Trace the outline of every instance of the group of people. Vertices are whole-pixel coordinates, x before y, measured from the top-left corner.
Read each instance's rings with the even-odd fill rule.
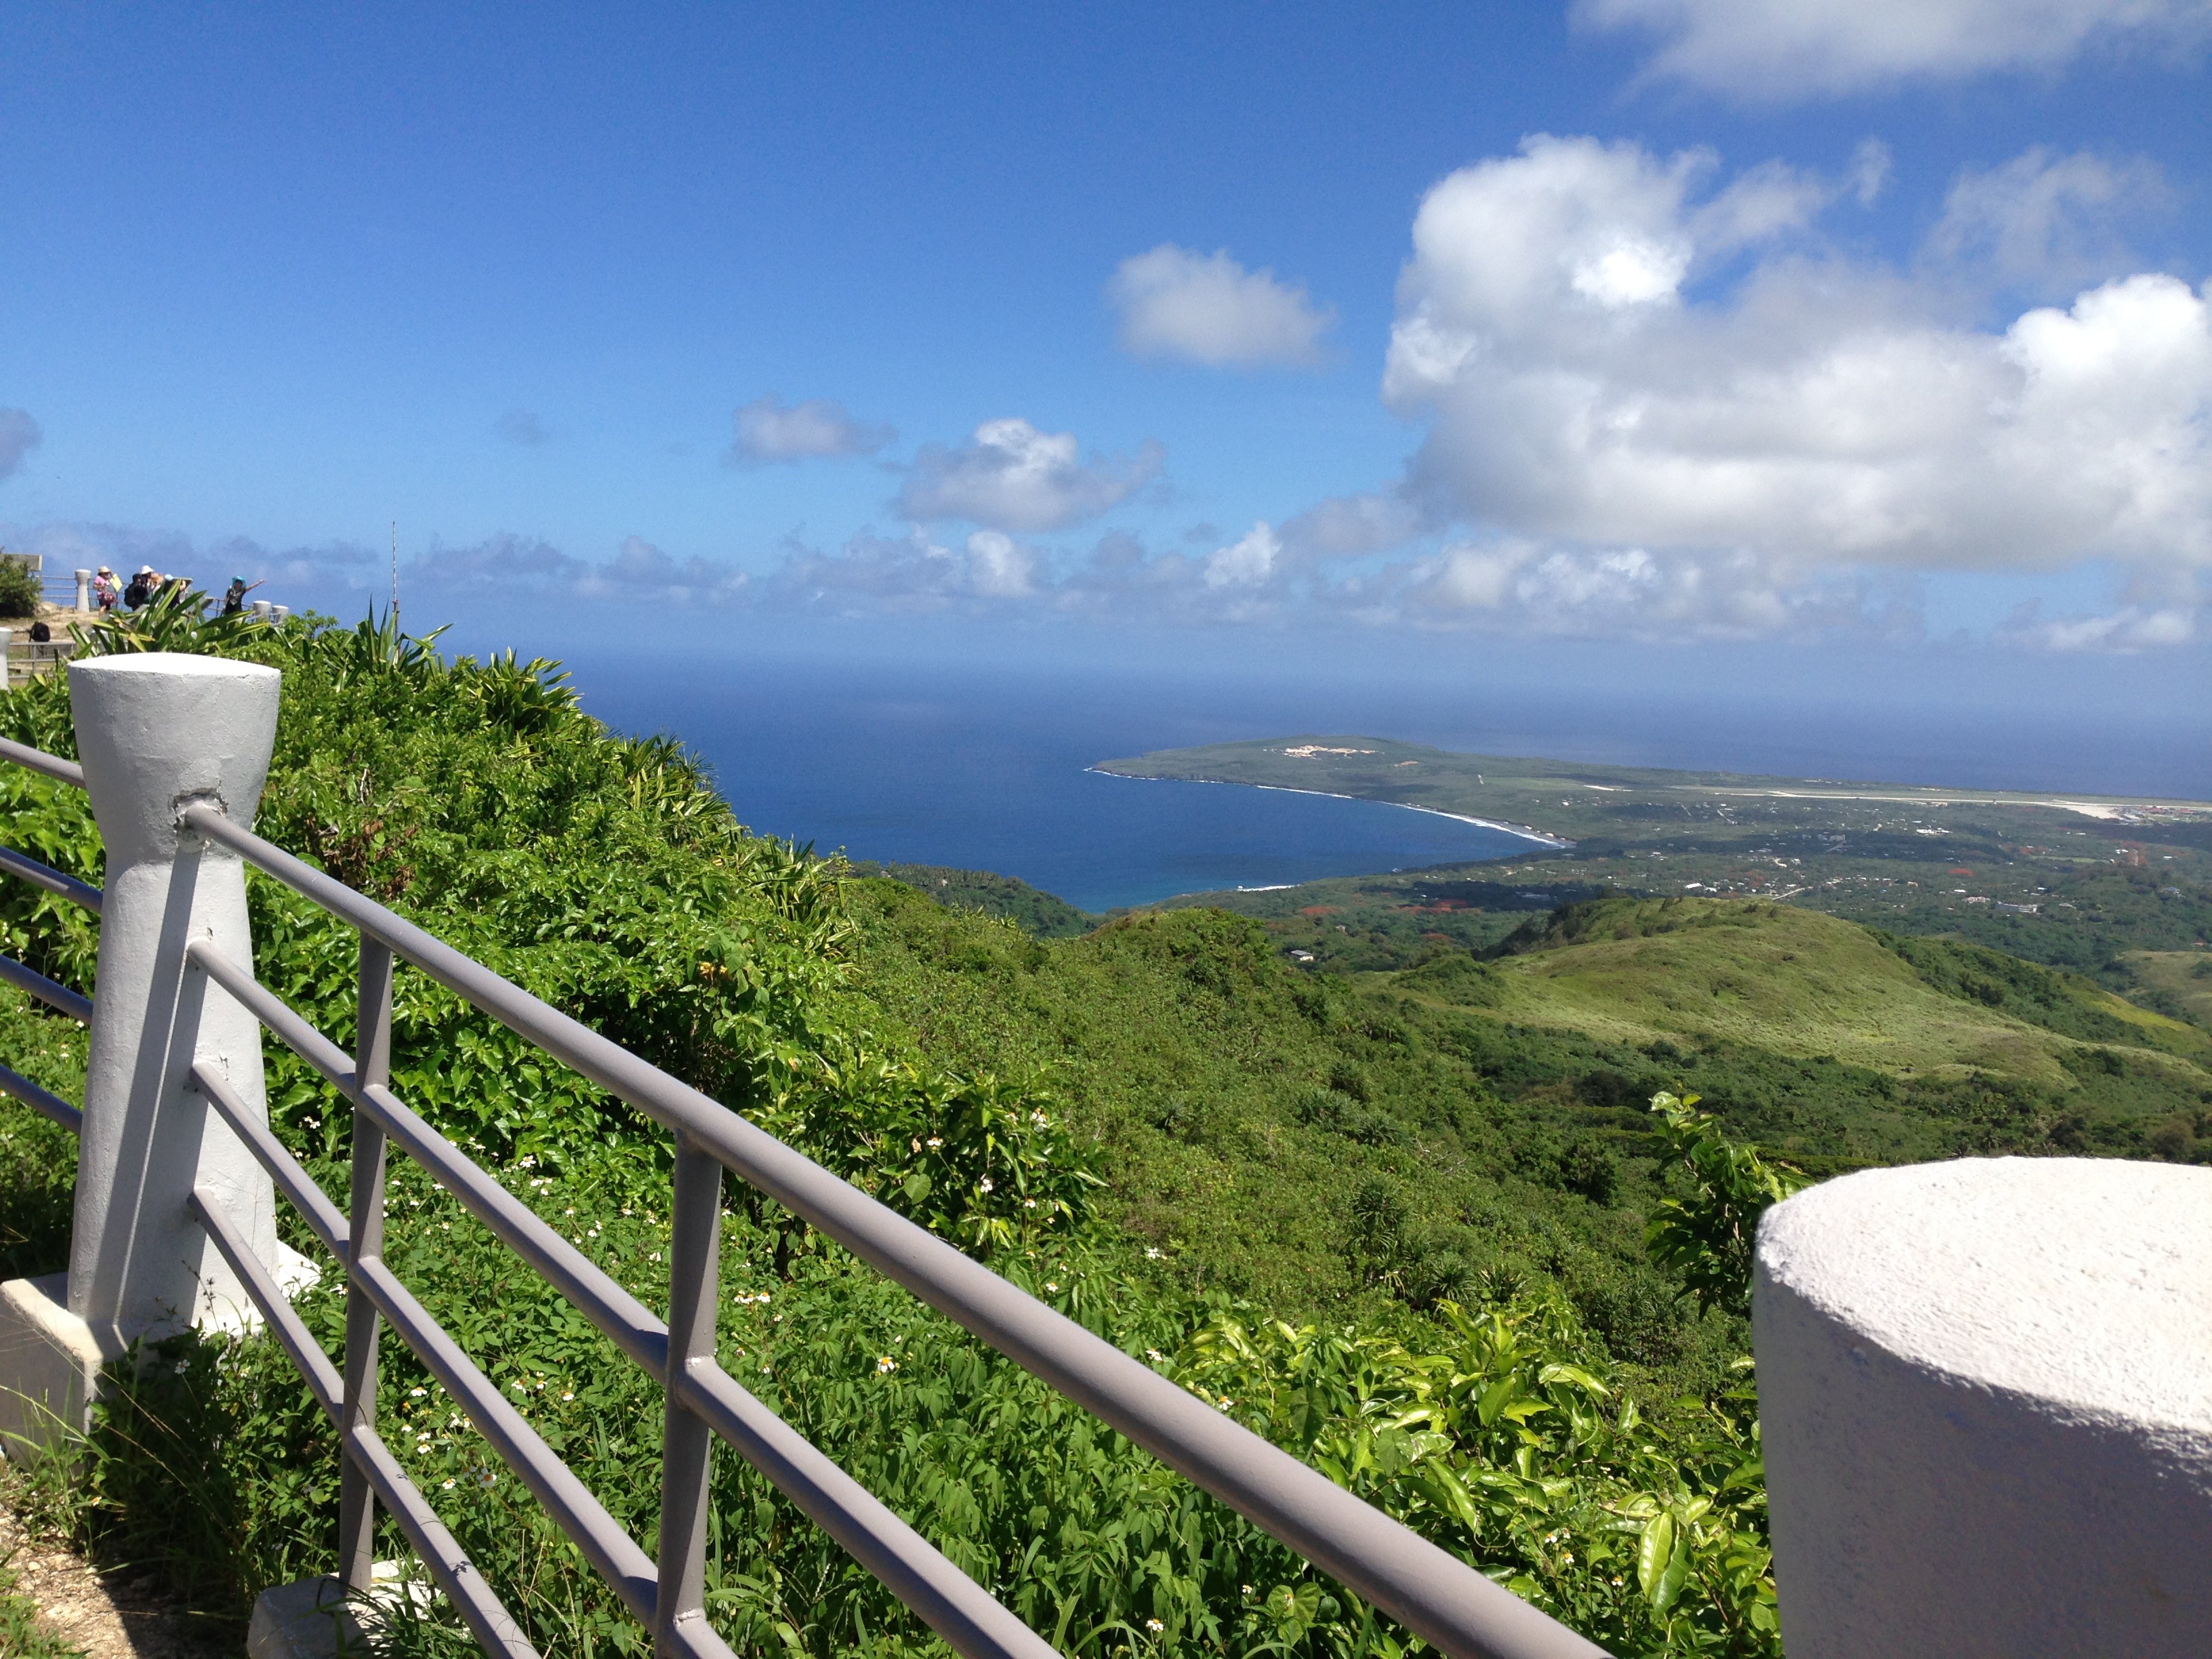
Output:
[[[190,588],[190,580],[183,575],[157,574],[150,565],[143,565],[126,584],[119,581],[111,567],[100,565],[90,586],[95,611],[104,617],[112,614],[119,605],[127,611],[136,611],[151,604],[161,593],[173,586],[180,592]],[[237,615],[244,610],[247,594],[261,582],[247,583],[243,576],[234,576],[223,596],[222,615]]]

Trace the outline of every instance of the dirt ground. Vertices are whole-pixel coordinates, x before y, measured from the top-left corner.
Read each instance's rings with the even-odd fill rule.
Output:
[[[227,1650],[209,1630],[185,1616],[175,1600],[145,1577],[127,1571],[103,1574],[69,1551],[27,1537],[13,1515],[0,1507],[0,1553],[17,1576],[16,1593],[35,1604],[48,1631],[94,1659],[209,1659]]]

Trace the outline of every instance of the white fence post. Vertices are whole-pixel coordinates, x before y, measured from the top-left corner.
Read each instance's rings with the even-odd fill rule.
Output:
[[[76,587],[75,610],[81,614],[92,610],[89,591],[93,572],[88,568],[78,568],[73,571]]]
[[[2032,1659],[2035,1656],[2158,1659],[2212,1654],[2212,1170],[2104,1159],[1966,1159],[1856,1174],[1815,1187],[1768,1212],[1759,1235],[1753,1296],[1754,1341],[1783,1638],[1791,1659]]]
[[[188,943],[203,939],[242,966],[252,965],[243,868],[237,854],[178,828],[181,809],[208,801],[249,826],[258,805],[275,738],[280,675],[269,667],[190,654],[108,655],[69,665],[76,735],[90,800],[106,848],[105,890],[68,1289],[69,1310],[99,1334],[122,1339],[181,1322],[239,1324],[252,1303],[186,1209],[196,1183],[218,1194],[257,1256],[278,1266],[271,1180],[186,1080],[195,1059],[212,1062],[251,1108],[266,1109],[258,1024],[184,958]]]

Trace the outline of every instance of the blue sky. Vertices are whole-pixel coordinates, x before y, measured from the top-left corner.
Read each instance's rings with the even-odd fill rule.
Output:
[[[663,627],[673,600],[719,629],[928,629],[983,650],[1044,630],[1263,652],[1286,630],[1358,636],[1365,653],[1704,648],[1717,661],[1842,651],[2146,659],[2201,688],[2212,623],[2212,213],[2205,5],[2149,0],[1588,0],[1577,6],[959,8],[10,8],[0,22],[0,539],[50,556],[268,577],[278,595],[352,611],[379,582],[395,519],[412,620],[452,612],[588,616],[616,631]]]

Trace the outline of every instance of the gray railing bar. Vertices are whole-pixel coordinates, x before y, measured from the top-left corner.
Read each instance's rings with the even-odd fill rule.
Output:
[[[1589,1659],[1604,1652],[1460,1560],[909,1221],[903,1218],[732,1111],[595,1032],[416,927],[203,805],[186,808],[182,821],[353,925],[538,1046],[672,1130],[690,1134],[739,1176],[1229,1505],[1455,1659]]]
[[[647,1308],[555,1229],[491,1177],[383,1086],[362,1087],[344,1052],[239,967],[197,942],[187,955],[402,1146],[414,1160],[439,1177],[462,1204],[598,1326],[623,1352],[659,1381],[666,1380],[666,1328]]]
[[[715,1360],[720,1205],[724,1172],[720,1162],[680,1134],[677,1139],[672,1182],[669,1313],[658,1559],[660,1590],[653,1635],[657,1659],[677,1650],[693,1630],[704,1627],[704,1555],[710,1503],[714,1435],[710,1423],[691,1408],[676,1378]]]
[[[1054,1659],[1054,1650],[871,1493],[715,1365],[705,1365],[677,1380],[692,1409],[955,1649],[974,1659]],[[341,1050],[322,1038],[319,1051],[325,1075],[365,1110],[380,1116],[393,1139],[419,1163],[441,1176],[459,1200],[551,1282],[653,1377],[669,1382],[667,1328],[642,1305],[383,1087],[357,1092]],[[251,986],[250,1008],[260,1015],[274,995],[212,952],[198,962],[234,994]]]
[[[344,1260],[349,1226],[346,1219],[259,1116],[251,1111],[223,1078],[204,1060],[195,1060],[187,1076],[191,1085],[210,1102],[295,1206],[322,1244],[342,1263]]]
[[[690,1369],[673,1384],[723,1438],[956,1650],[969,1656],[1004,1656],[1006,1659],[1059,1659],[1054,1649],[835,1462],[715,1364]]]
[[[362,1428],[343,1440],[347,1464],[358,1462],[437,1582],[486,1650],[517,1659],[539,1659],[534,1649],[374,1429]],[[337,1372],[257,1257],[240,1237],[217,1197],[205,1188],[194,1189],[191,1209],[244,1284],[263,1316],[334,1425],[341,1417],[342,1384]]]
[[[349,1285],[359,1285],[441,1382],[458,1398],[477,1401],[470,1414],[500,1455],[551,1511],[633,1612],[649,1625],[652,1617],[653,1569],[643,1553],[396,1278],[374,1258],[360,1261],[349,1273]],[[356,1080],[351,1062],[336,1045],[234,964],[197,940],[186,955],[284,1041],[359,1102],[368,1096]],[[477,1170],[482,1182],[513,1201],[511,1197]],[[592,1310],[588,1300],[578,1304],[588,1315]],[[387,1091],[374,1091],[396,1105]]]
[[[373,1430],[376,1417],[379,1316],[355,1271],[364,1260],[382,1258],[386,1221],[386,1133],[374,1117],[357,1109],[353,1117],[350,1169],[350,1229],[345,1255],[348,1271],[342,1431]],[[391,951],[364,935],[358,938],[356,1078],[362,1085],[380,1084],[389,1079],[393,960]],[[374,1586],[375,1498],[364,1472],[349,1460],[341,1468],[339,1575],[354,1593],[367,1594]]]
[[[12,762],[32,770],[80,788],[84,787],[83,771],[79,764],[10,740],[0,739],[0,761]]]
[[[538,1500],[635,1616],[650,1627],[656,1598],[656,1569],[643,1551],[459,1346],[380,1259],[364,1258],[354,1265],[348,1279],[362,1287],[380,1313],[468,1415],[494,1450]]]
[[[74,1133],[82,1133],[82,1113],[79,1109],[4,1066],[0,1066],[0,1092],[11,1097]]]
[[[290,1358],[319,1406],[335,1423],[338,1417],[340,1383],[337,1371],[264,1264],[239,1234],[219,1196],[205,1187],[196,1187],[191,1194],[190,1206],[248,1291],[257,1309]]]
[[[189,963],[210,975],[289,1047],[331,1081],[353,1079],[353,1060],[343,1049],[242,969],[216,951],[204,939],[194,939],[185,950]]]
[[[54,869],[15,849],[0,846],[0,869],[77,904],[96,915],[102,909],[103,890]]]
[[[93,1014],[93,1003],[79,994],[9,958],[0,957],[0,980],[10,984],[82,1024],[89,1025]]]
[[[665,1381],[666,1328],[649,1310],[550,1224],[475,1164],[386,1089],[373,1087],[355,1097],[362,1109],[375,1118],[414,1160],[440,1176],[458,1200],[583,1313],[629,1358],[657,1379]]]

